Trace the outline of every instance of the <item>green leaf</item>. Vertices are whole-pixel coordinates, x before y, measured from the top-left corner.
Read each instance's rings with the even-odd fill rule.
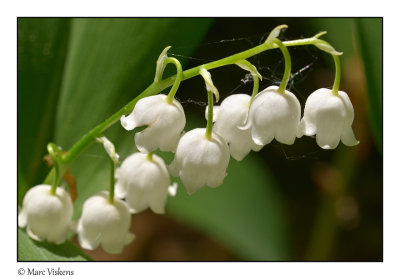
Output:
[[[369,103],[369,117],[375,142],[379,151],[382,153],[383,127],[383,118],[382,107],[383,96],[382,83],[383,79],[382,72],[383,74],[382,51],[382,19],[364,18],[356,19],[358,47],[362,57],[366,78]]]
[[[48,170],[42,160],[46,152],[47,142],[53,140],[54,122],[54,116],[56,109],[68,42],[70,19],[42,18],[19,18],[18,23],[18,74],[17,78],[18,88],[17,102],[18,108],[17,116],[18,146],[18,163],[19,201],[28,188],[41,182]],[[19,180],[23,177],[26,184]]]
[[[168,200],[167,211],[181,220],[204,232],[232,249],[240,259],[252,261],[280,261],[289,260],[287,243],[287,218],[277,186],[265,164],[257,154],[252,153],[240,162],[231,159],[223,185],[214,189],[206,187],[189,196],[184,187],[180,182],[177,196]]]
[[[57,245],[45,242],[38,242],[31,239],[24,230],[18,228],[18,261],[87,261],[92,259],[84,253],[70,241],[67,241],[61,245]]]

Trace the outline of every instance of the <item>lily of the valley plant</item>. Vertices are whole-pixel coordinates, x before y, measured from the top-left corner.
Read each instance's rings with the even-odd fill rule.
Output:
[[[335,149],[340,141],[349,146],[358,144],[351,126],[354,119],[354,110],[348,95],[339,89],[340,81],[340,54],[328,43],[320,39],[325,31],[309,38],[283,42],[279,40],[279,33],[287,25],[282,25],[275,28],[263,44],[235,55],[184,71],[176,58],[167,57],[168,46],[161,54],[157,62],[154,82],[143,92],[119,111],[88,133],[65,153],[55,143],[49,143],[48,151],[55,165],[43,184],[33,187],[26,193],[18,219],[19,227],[26,228],[30,237],[38,241],[46,241],[61,245],[66,239],[69,231],[76,233],[82,248],[92,250],[100,246],[109,253],[120,253],[124,247],[133,241],[134,235],[129,231],[131,226],[131,215],[149,208],[155,213],[163,215],[168,197],[176,195],[177,183],[171,183],[171,176],[179,177],[188,194],[193,194],[205,186],[213,188],[222,186],[231,157],[240,162],[252,151],[258,151],[273,140],[289,145],[294,144],[296,137],[316,135],[316,142],[322,149]],[[73,203],[67,191],[58,184],[67,168],[95,139],[103,145],[110,159],[110,190],[92,194],[83,205],[81,217],[73,221]],[[301,119],[301,106],[296,96],[286,88],[291,75],[291,58],[288,47],[302,45],[313,45],[332,56],[335,62],[336,74],[332,89],[322,88],[309,95]],[[174,98],[182,81],[199,75],[204,79],[208,102],[204,126],[185,132],[186,119],[183,106]],[[219,92],[212,80],[210,69],[234,64],[251,73],[254,85],[252,94],[234,94],[224,99],[219,106],[213,106],[219,99]],[[261,76],[254,65],[250,64],[246,59],[266,50],[280,48],[286,65],[282,80],[278,86],[272,85],[259,92],[259,80]],[[102,135],[104,131],[119,120],[124,129],[130,131],[138,127],[146,127],[134,135],[134,141],[138,151],[128,156],[120,163],[114,145]],[[155,152],[174,152],[174,158],[169,167]],[[162,79],[165,66],[170,63],[176,67],[176,75]],[[168,95],[159,94],[163,89],[171,87]]]

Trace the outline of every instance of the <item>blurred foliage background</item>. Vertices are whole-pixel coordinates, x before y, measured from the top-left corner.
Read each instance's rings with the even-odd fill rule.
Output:
[[[347,91],[355,109],[354,131],[361,144],[355,147],[340,146],[332,152],[320,149],[313,138],[303,137],[290,146],[273,141],[257,153],[252,153],[241,162],[231,159],[227,176],[222,186],[215,189],[204,188],[190,197],[180,183],[177,197],[168,199],[166,215],[157,215],[148,210],[132,216],[132,230],[137,239],[119,255],[109,255],[100,248],[94,251],[81,251],[74,236],[61,246],[35,242],[22,230],[18,229],[18,261],[45,260],[172,261],[383,261],[383,173],[382,150],[382,18],[147,18],[88,19],[74,18],[18,18],[18,206],[29,187],[42,183],[49,169],[43,161],[47,142],[53,141],[67,150],[86,133],[144,90],[153,81],[156,60],[165,46],[172,46],[169,55],[178,58],[186,69],[242,51],[259,44],[275,26],[286,23],[289,27],[280,39],[289,40],[312,36],[321,31],[329,31],[323,38],[343,53],[341,90]],[[334,78],[334,65],[331,57],[311,46],[291,47],[293,77],[289,87],[303,105],[308,95],[318,88],[331,86]],[[96,144],[88,148],[71,167],[70,172],[76,178],[78,197],[75,203],[74,218],[78,218],[85,199],[101,190],[108,188],[109,164],[101,145]],[[197,127],[205,127],[204,112],[207,98],[203,81],[197,77],[181,83],[177,95],[187,114],[187,130]],[[251,93],[253,83],[246,78],[246,72],[235,66],[228,66],[211,71],[214,82],[221,94],[221,100],[233,93]],[[271,50],[249,59],[264,77],[260,89],[280,81],[284,65],[280,50]],[[114,142],[122,160],[135,150],[133,135],[116,124],[104,134]],[[168,66],[164,77],[174,74],[174,68]],[[161,154],[169,164],[172,154]]]

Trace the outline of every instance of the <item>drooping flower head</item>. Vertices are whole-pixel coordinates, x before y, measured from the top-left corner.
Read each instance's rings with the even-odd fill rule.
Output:
[[[66,239],[73,212],[73,205],[69,193],[60,187],[57,187],[56,192],[54,195],[50,193],[51,186],[42,184],[31,188],[26,194],[23,200],[22,209],[18,217],[18,226],[22,228],[27,227],[27,232],[30,237],[35,240],[40,241],[46,240],[56,244],[62,244]]]
[[[296,136],[297,129],[300,119],[301,110],[299,101],[294,94],[286,90],[282,93],[279,92],[277,86],[270,86],[258,94],[253,100],[250,106],[248,119],[246,125],[240,129],[251,129],[252,140],[258,145],[265,145],[271,142],[274,138],[279,142],[290,145],[294,143]]]
[[[134,153],[125,159],[118,170],[116,174],[118,181],[116,185],[116,195],[120,198],[125,198],[128,205],[132,213],[137,213],[150,207],[154,213],[163,214],[165,211],[165,206],[168,195],[175,195],[177,183],[170,186],[170,177],[166,166],[162,158],[154,154]]]
[[[332,89],[321,88],[310,94],[306,102],[304,110],[304,115],[298,127],[298,137],[305,135],[309,136],[316,135],[317,144],[324,149],[332,149],[336,148],[341,140],[345,145],[352,146],[356,145],[359,143],[356,139],[351,126],[354,119],[354,110],[351,102],[347,94],[342,91],[338,91],[338,95],[332,94]]]
[[[131,222],[131,218],[128,206],[122,201],[115,198],[113,204],[108,201],[108,191],[103,191],[86,200],[83,206],[82,215],[79,220],[77,230],[78,236],[78,240],[82,248],[90,250],[95,250],[100,244],[106,252],[113,254],[121,253],[124,246],[132,242],[134,238],[133,234],[129,232]]]
[[[251,129],[249,128],[245,130],[238,127],[243,126],[247,119],[249,111],[249,107],[251,96],[244,94],[234,94],[224,99],[224,100],[219,107],[215,106],[214,109],[214,116],[215,122],[214,127],[214,131],[224,138],[229,145],[231,156],[238,161],[241,161],[251,150],[258,151],[264,146],[258,145],[253,141],[251,134]]]
[[[174,159],[169,168],[172,175],[179,176],[182,182],[186,188],[188,193],[191,194],[195,192],[202,187],[206,185],[214,188],[222,184],[226,175],[226,171],[230,157],[229,149],[224,139],[216,133],[212,133],[211,139],[206,137],[206,129],[202,128],[197,128],[185,133],[181,138],[178,145]]]
[[[169,151],[174,152],[176,148],[179,138],[186,122],[184,111],[180,103],[175,99],[170,103],[166,100],[167,96],[159,93],[158,95],[146,97],[139,100],[135,106],[131,114],[127,116],[122,116],[120,120],[123,127],[127,130],[132,130],[137,127],[147,126],[144,130],[135,134],[135,142],[138,149],[142,152],[148,153],[154,151],[159,148],[162,151]]]

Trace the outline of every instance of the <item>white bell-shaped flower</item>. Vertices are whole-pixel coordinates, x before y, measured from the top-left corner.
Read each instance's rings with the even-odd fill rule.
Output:
[[[150,207],[153,212],[160,214],[165,213],[165,206],[168,195],[175,196],[177,184],[175,183],[170,186],[170,177],[166,166],[162,158],[154,154],[151,155],[142,153],[134,153],[128,157],[122,162],[121,167],[117,169],[116,176],[118,180],[116,187],[116,195],[120,198],[125,198],[128,205],[130,207],[131,213],[138,213]]]
[[[294,143],[301,114],[301,109],[299,101],[294,94],[286,90],[283,94],[279,92],[277,86],[270,86],[255,96],[250,106],[247,124],[240,129],[247,129],[251,128],[251,132],[253,140],[257,145],[265,145],[271,142],[274,138],[279,142],[290,145]]]
[[[122,200],[114,199],[114,203],[109,203],[108,191],[103,191],[86,200],[82,209],[82,214],[78,222],[77,230],[78,236],[78,240],[82,248],[90,250],[95,250],[100,244],[106,252],[113,254],[121,253],[125,245],[127,245],[132,242],[135,236],[131,233],[129,231],[131,223],[131,217],[128,206]]]
[[[135,134],[135,142],[138,149],[142,152],[148,153],[154,151],[159,148],[162,151],[170,151],[174,153],[182,131],[186,123],[184,111],[180,103],[175,98],[171,104],[166,101],[167,96],[159,93],[158,95],[146,97],[139,100],[135,106],[131,114],[127,116],[122,116],[120,120],[122,126],[127,130],[132,130],[137,127],[147,126],[144,130]]]
[[[243,126],[247,119],[249,111],[249,107],[251,96],[244,94],[235,94],[224,99],[220,106],[214,106],[214,118],[215,122],[213,130],[225,139],[229,146],[230,150],[231,156],[238,161],[241,161],[251,150],[258,151],[264,146],[254,143],[251,134],[250,126],[247,130],[240,129],[239,126]],[[208,106],[206,112],[206,119],[208,114],[207,112]]]
[[[359,143],[356,139],[351,126],[354,119],[354,110],[351,102],[347,94],[342,91],[338,91],[338,95],[332,94],[332,89],[321,88],[310,94],[306,102],[304,110],[304,115],[298,127],[298,138],[304,135],[311,136],[316,135],[317,144],[324,149],[332,149],[336,148],[341,140],[346,146],[353,146]]]
[[[22,209],[18,217],[18,226],[22,228],[27,227],[27,232],[30,237],[35,240],[40,241],[46,240],[53,243],[59,244],[63,243],[66,239],[73,212],[73,204],[69,194],[63,188],[57,187],[55,195],[50,194],[51,186],[42,184],[31,188],[26,194],[23,200]]]
[[[229,149],[224,139],[216,133],[212,133],[211,139],[206,138],[205,133],[207,129],[201,128],[197,128],[185,133],[181,138],[178,145],[174,159],[169,168],[172,175],[179,176],[182,182],[186,188],[188,193],[191,194],[206,185],[213,188],[222,184],[226,175],[226,171],[230,157]]]

